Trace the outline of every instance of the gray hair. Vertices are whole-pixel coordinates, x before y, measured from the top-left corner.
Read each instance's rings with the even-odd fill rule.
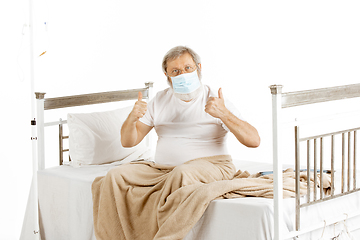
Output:
[[[165,55],[162,62],[162,69],[165,74],[167,73],[167,62],[178,58],[184,54],[188,52],[191,56],[196,65],[200,81],[201,79],[201,69],[199,68],[199,64],[201,64],[200,56],[194,51],[190,48],[185,46],[178,46],[169,50]]]

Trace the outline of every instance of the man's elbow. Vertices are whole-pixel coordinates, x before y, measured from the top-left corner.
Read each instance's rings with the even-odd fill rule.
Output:
[[[121,138],[120,142],[123,148],[129,148],[134,147],[134,144],[132,144],[129,142],[125,141],[122,139]]]
[[[133,147],[133,146],[126,144],[121,143],[122,147],[125,148],[129,148]]]
[[[247,147],[254,148],[256,148],[260,146],[261,141],[260,136],[255,136],[257,137],[253,137],[253,139],[248,143]]]

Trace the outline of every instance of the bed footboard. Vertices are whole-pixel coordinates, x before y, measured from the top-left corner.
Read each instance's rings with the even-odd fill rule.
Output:
[[[303,138],[300,137],[300,127],[295,125],[295,160],[296,182],[296,215],[295,224],[296,230],[287,237],[293,237],[316,229],[316,225],[311,229],[302,230],[300,224],[300,212],[301,208],[316,204],[356,192],[360,190],[356,183],[358,177],[356,172],[357,168],[357,135],[360,127],[337,132]],[[281,122],[282,109],[316,103],[360,97],[360,84],[347,85],[335,87],[283,93],[281,85],[274,85],[270,86],[272,97],[273,137],[273,155],[274,177],[274,236],[276,240],[283,239],[283,232],[281,228],[282,210],[282,178],[281,174],[282,170],[282,160],[279,153],[281,149],[280,127]],[[315,189],[313,193],[313,199],[310,199],[311,191],[309,186],[307,190],[307,198],[305,203],[300,204],[300,143],[306,142],[307,176],[313,175],[315,181],[318,180],[320,189],[323,188],[324,161],[323,157],[324,153],[324,138],[331,138],[330,150],[331,152],[331,191],[328,197],[321,191],[318,197]],[[334,167],[335,161],[334,153],[335,149],[335,143],[334,138],[341,135],[341,150],[342,154],[341,161],[341,193],[334,193],[334,185],[335,179],[334,175],[335,169]],[[327,226],[336,222],[326,222]],[[311,174],[311,168],[315,171]],[[308,179],[308,186],[311,184]],[[318,177],[318,170],[320,176]]]

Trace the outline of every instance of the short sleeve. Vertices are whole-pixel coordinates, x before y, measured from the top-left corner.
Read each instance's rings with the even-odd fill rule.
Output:
[[[139,120],[143,123],[151,127],[155,126],[154,125],[154,100],[156,98],[154,98],[152,99],[151,99],[147,106],[147,110],[144,116],[140,119]]]

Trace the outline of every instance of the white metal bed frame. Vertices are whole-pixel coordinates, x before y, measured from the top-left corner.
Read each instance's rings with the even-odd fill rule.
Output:
[[[296,185],[297,189],[296,210],[296,230],[284,236],[282,229],[282,205],[283,197],[282,190],[283,186],[282,181],[279,181],[282,177],[281,140],[281,110],[284,108],[292,107],[315,103],[344,99],[349,98],[360,97],[360,84],[351,85],[303,91],[282,93],[282,85],[274,85],[270,86],[272,97],[273,139],[273,159],[274,181],[274,240],[280,240],[285,239],[303,234],[324,226],[315,226],[310,229],[300,229],[299,221],[300,219],[300,208],[322,201],[326,201],[340,196],[332,193],[330,197],[325,197],[321,194],[320,199],[316,199],[312,202],[308,199],[306,203],[301,205],[300,200],[299,185],[298,180]],[[137,99],[139,90],[143,93],[143,98],[148,99],[151,97],[153,83],[145,83],[145,88],[129,90],[99,93],[56,98],[44,98],[45,93],[36,93],[36,101],[37,111],[36,118],[32,122],[33,127],[35,127],[37,135],[31,139],[37,144],[33,144],[33,185],[33,196],[36,200],[33,207],[35,211],[33,238],[40,239],[39,228],[38,203],[37,202],[38,197],[37,184],[37,171],[45,168],[44,127],[58,125],[61,132],[62,124],[67,122],[61,120],[54,122],[44,123],[44,111],[52,109],[118,101]],[[300,139],[299,134],[299,126],[295,126],[295,142],[298,147],[300,141],[309,141],[314,140],[315,144],[320,138],[320,145],[324,135]],[[336,134],[343,134],[343,139],[346,133],[350,139],[350,132],[353,132],[354,146],[356,146],[357,136],[357,132],[360,128],[329,134],[332,136]],[[354,183],[351,190],[348,177],[347,191],[343,186],[341,196],[355,192],[360,190]],[[298,160],[300,151],[296,147],[296,164],[297,181],[299,178],[300,164]],[[62,153],[67,150],[62,149],[62,141],[65,137],[59,133],[60,155],[60,164],[62,164]],[[354,174],[354,182],[356,177],[356,154],[354,154],[353,166]],[[338,221],[344,220],[345,217],[341,216],[333,221],[327,222],[329,225]],[[320,159],[320,174],[322,174],[322,159]],[[348,171],[350,171],[350,155],[348,158]],[[344,167],[345,163],[345,155],[342,160]],[[310,170],[308,166],[307,171],[310,176]],[[350,149],[350,140],[347,147]],[[360,213],[354,213],[353,215],[360,215]],[[332,171],[333,169],[333,159],[332,161]],[[318,169],[315,165],[314,169]]]
[[[360,128],[352,129],[305,138],[299,138],[299,126],[295,125],[295,160],[296,182],[296,230],[284,236],[281,228],[282,216],[283,189],[282,176],[282,161],[280,152],[281,150],[281,109],[286,108],[300,106],[310,104],[360,97],[360,84],[349,85],[301,91],[282,93],[282,85],[274,85],[270,86],[272,97],[272,111],[273,133],[273,159],[274,181],[274,239],[279,240],[297,236],[321,228],[325,224],[316,225],[304,230],[300,228],[300,209],[310,205],[340,197],[355,192],[360,191],[360,188],[356,186],[356,170],[357,166],[356,161],[356,156],[357,132]],[[308,195],[306,203],[300,204],[300,183],[299,179],[300,173],[300,141],[307,141],[307,175],[310,176],[310,140],[314,140],[315,146],[320,139],[320,189],[322,189],[323,160],[322,155],[322,139],[327,136],[331,136],[331,175],[332,189],[330,197],[326,197],[320,192],[320,199],[316,199],[316,190],[314,190],[314,200],[310,202],[310,188],[307,189]],[[338,134],[342,134],[342,188],[340,194],[334,194],[334,136]],[[350,145],[351,133],[353,133],[353,149],[354,153],[353,164],[353,189],[350,189],[350,183],[351,159],[350,155],[351,143]],[[326,225],[330,225],[348,218],[360,215],[360,212],[355,212],[350,216],[339,216],[339,218],[326,222]],[[348,135],[348,156],[347,169],[345,162],[345,134]],[[316,147],[314,148],[314,178],[316,183],[317,174],[316,157]],[[347,189],[345,191],[345,174],[346,168],[348,172]],[[308,178],[308,187],[310,181]]]
[[[360,97],[360,84],[344,86],[289,93],[282,93],[282,85],[274,85],[270,86],[272,98],[273,145],[274,191],[274,240],[280,240],[284,238],[282,231],[280,222],[282,217],[282,203],[283,195],[281,190],[283,188],[281,179],[282,167],[282,160],[279,154],[281,145],[280,138],[281,109],[283,108],[315,103],[356,97]],[[49,107],[46,103],[56,103],[57,99],[44,99],[44,93],[38,93],[36,96],[36,103],[37,113],[35,116],[35,105],[33,95],[31,98],[31,119],[38,118],[31,121],[32,127],[31,141],[32,140],[33,181],[32,184],[34,203],[33,207],[34,213],[33,239],[40,239],[38,208],[37,173],[38,169],[45,169],[44,156],[44,110]],[[29,32],[30,52],[29,56],[30,62],[30,68],[31,94],[34,94],[34,54],[33,47],[34,43],[33,30],[33,0],[29,0]],[[149,99],[151,95],[152,83],[147,83],[145,89],[141,89],[145,98]],[[137,99],[137,89],[128,93],[130,99]],[[80,103],[83,100],[92,102],[89,95],[79,99]],[[103,93],[110,100],[120,101],[113,98],[111,94]],[[297,222],[294,236],[300,234],[298,223]],[[357,128],[354,132],[354,147],[357,140]],[[354,154],[354,169],[356,170],[356,162],[355,158],[356,154]],[[300,140],[297,134],[296,140],[297,144]],[[297,212],[300,207],[297,199]],[[355,183],[353,191],[358,190]],[[296,151],[296,158],[298,158],[299,151]],[[60,162],[62,157],[62,152],[60,152]],[[60,119],[59,123],[61,126],[62,122]],[[348,164],[350,167],[350,156]],[[354,171],[354,176],[356,176],[356,171]],[[344,156],[343,158],[343,167],[344,165]],[[299,168],[297,163],[297,172]],[[300,216],[297,214],[297,219]],[[89,104],[95,104],[95,102]],[[294,131],[298,132],[298,129]],[[350,134],[348,136],[350,140]]]

